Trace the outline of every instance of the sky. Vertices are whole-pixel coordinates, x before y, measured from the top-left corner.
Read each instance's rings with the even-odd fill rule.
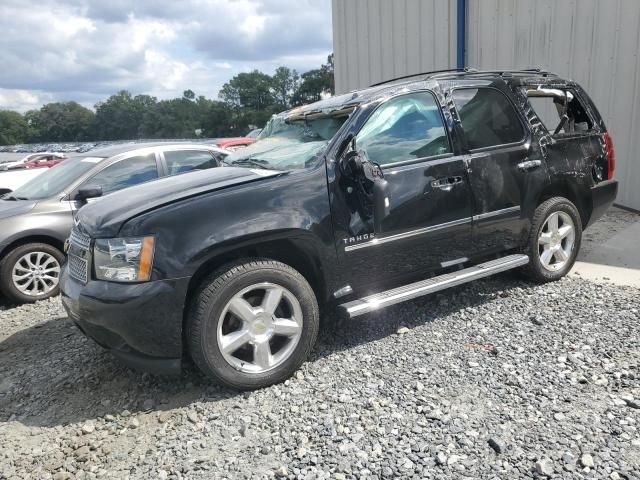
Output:
[[[331,0],[0,0],[0,108],[24,112],[50,102],[74,100],[90,108],[97,102],[122,89],[156,96],[160,99],[181,96],[184,90],[191,89],[198,95],[216,98],[221,86],[238,73],[257,69],[270,74],[281,64],[302,72],[321,66],[332,51]]]

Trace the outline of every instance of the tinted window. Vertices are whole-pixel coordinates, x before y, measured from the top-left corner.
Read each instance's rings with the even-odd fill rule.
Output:
[[[513,106],[504,94],[494,89],[461,89],[453,91],[453,98],[469,148],[474,149],[518,142],[523,140],[524,136],[523,127]]]
[[[120,161],[109,166],[104,169],[85,182],[85,185],[93,185],[102,187],[103,195],[131,186],[159,178],[154,154],[147,154],[149,155],[131,157]]]
[[[178,150],[176,151],[165,151],[164,156],[167,164],[168,174],[171,175],[188,172],[194,170],[199,170],[217,167],[218,163],[209,151],[185,150]]]
[[[449,153],[451,149],[443,123],[441,113],[433,94],[426,92],[420,92],[394,98],[381,105],[371,116],[356,137],[356,143],[357,149],[366,151],[370,161],[382,165]]]

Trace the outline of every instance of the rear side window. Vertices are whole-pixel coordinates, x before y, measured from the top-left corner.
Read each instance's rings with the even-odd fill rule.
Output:
[[[159,178],[155,157],[155,153],[147,155],[130,157],[110,165],[99,172],[90,179],[85,182],[85,185],[100,186],[104,195],[128,187]]]
[[[475,149],[521,142],[525,134],[522,124],[514,107],[505,95],[497,90],[488,88],[480,88],[478,89],[458,89],[453,91],[453,100],[463,128],[469,149]]]
[[[176,150],[174,151],[165,151],[164,155],[168,171],[168,175],[174,175],[191,171],[207,169],[217,167],[218,163],[216,159],[209,151],[188,150]]]
[[[527,95],[531,106],[538,117],[548,131],[553,134],[570,134],[583,132],[587,132],[593,129],[593,123],[582,104],[574,92],[570,90],[551,88],[537,88],[527,90]],[[566,114],[566,119],[563,119]]]
[[[356,148],[366,151],[370,161],[381,165],[394,163],[450,153],[451,149],[446,131],[444,126],[440,109],[433,94],[429,92],[418,92],[397,97],[390,100],[380,106],[367,121],[356,137]]]

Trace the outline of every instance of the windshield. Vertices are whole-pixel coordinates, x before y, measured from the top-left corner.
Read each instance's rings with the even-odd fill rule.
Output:
[[[85,158],[75,158],[69,159],[49,169],[45,172],[34,178],[9,194],[5,199],[11,199],[38,200],[48,198],[60,193],[83,174],[91,169],[99,162],[104,159],[100,157],[87,157]]]
[[[299,169],[308,168],[314,165],[318,156],[337,132],[348,117],[344,115],[340,117],[323,117],[310,120],[299,120],[287,122],[283,116],[275,116],[271,118],[258,137],[258,141],[241,150],[236,151],[227,157],[225,161],[229,165],[280,170]]]

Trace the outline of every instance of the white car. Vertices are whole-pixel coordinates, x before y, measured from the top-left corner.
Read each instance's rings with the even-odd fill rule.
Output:
[[[49,169],[45,168],[36,168],[34,169],[27,169],[8,171],[0,171],[0,196],[13,191]]]
[[[0,164],[0,171],[5,171],[23,168],[27,162],[35,161],[41,159],[52,159],[56,158],[63,159],[67,157],[62,153],[50,152],[42,152],[38,153],[30,154],[19,160],[4,163]]]

